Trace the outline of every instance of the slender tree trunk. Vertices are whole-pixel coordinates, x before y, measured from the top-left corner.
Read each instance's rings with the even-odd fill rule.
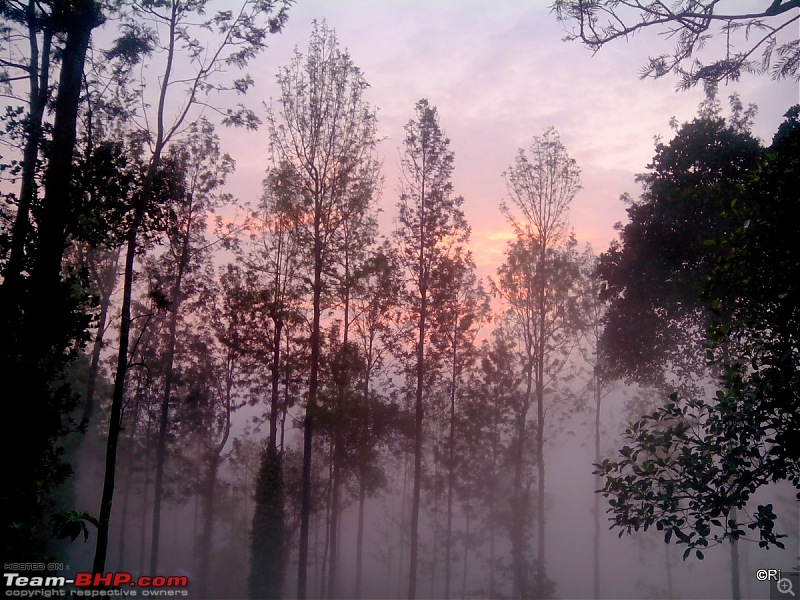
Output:
[[[593,515],[594,527],[593,552],[593,590],[595,598],[600,598],[600,495],[595,492],[594,497]],[[594,374],[595,421],[594,426],[595,464],[600,463],[600,418],[601,398],[600,381],[598,375]],[[599,490],[602,486],[602,480],[600,476],[596,474],[595,479],[595,490]]]
[[[527,519],[526,501],[523,483],[524,451],[526,434],[527,413],[529,408],[533,385],[533,357],[529,356],[526,368],[526,390],[517,414],[517,431],[515,447],[513,488],[511,512],[512,512],[511,535],[512,567],[513,571],[512,582],[512,597],[527,597],[528,579],[525,551],[526,542],[525,537],[525,527]]]
[[[672,569],[672,564],[670,550],[671,549],[670,545],[665,544],[665,560],[667,583],[667,596],[668,600],[672,600],[674,597],[673,592]]]
[[[460,596],[463,600],[466,596],[466,588],[469,552],[471,544],[470,539],[470,535],[471,513],[469,505],[467,505],[466,514],[466,524],[464,542],[464,551],[463,564],[461,588],[461,592]]]
[[[320,353],[320,331],[323,259],[322,253],[321,226],[321,190],[316,190],[316,205],[314,220],[314,260],[313,309],[312,326],[310,340],[310,367],[308,397],[304,422],[302,485],[300,534],[298,564],[298,600],[305,600],[307,591],[308,538],[311,507],[311,491],[313,423],[317,400]]]
[[[402,578],[404,573],[403,564],[405,553],[405,546],[404,542],[405,538],[405,511],[408,481],[408,467],[409,457],[408,452],[404,452],[403,469],[403,483],[401,495],[399,529],[399,546],[397,594],[401,598],[403,586]]]
[[[453,334],[452,363],[449,417],[448,452],[448,484],[447,501],[446,534],[445,569],[445,585],[444,596],[445,600],[449,600],[450,594],[451,566],[452,535],[453,499],[455,478],[454,473],[455,418],[455,403],[458,372],[457,367],[457,344],[456,339],[458,322],[456,318]]]
[[[544,403],[544,374],[546,326],[545,321],[546,304],[545,297],[546,280],[545,276],[546,256],[546,246],[543,240],[539,266],[540,280],[538,311],[538,342],[536,366],[537,433],[536,441],[537,453],[537,539],[538,543],[537,552],[537,594],[545,598],[546,576],[546,562],[545,553],[546,549],[545,488],[544,435],[545,430],[544,423],[545,416]]]
[[[186,248],[184,250],[172,296],[172,311],[170,317],[168,346],[165,364],[164,392],[160,408],[160,417],[157,441],[156,466],[154,493],[150,564],[150,571],[154,573],[158,572],[159,551],[164,472],[166,460],[166,444],[168,435],[170,403],[174,376],[174,365],[177,336],[177,325],[181,301],[181,282],[186,261]]]
[[[364,522],[365,516],[366,480],[366,469],[362,466],[359,473],[359,490],[358,511],[356,567],[354,597],[357,600],[361,597],[363,553]]]
[[[128,350],[130,333],[133,272],[136,248],[137,231],[143,217],[143,212],[137,211],[137,218],[132,225],[128,235],[123,286],[123,299],[120,324],[119,345],[107,444],[103,491],[100,510],[96,549],[93,566],[93,573],[104,573],[108,541],[109,527],[115,483],[118,444],[121,427],[122,409],[128,361]]]
[[[358,600],[361,594],[363,555],[363,548],[365,505],[367,481],[367,464],[363,457],[359,462],[358,473],[359,489],[357,543],[356,570],[354,594],[354,598]],[[367,357],[367,367],[364,380],[363,398],[360,400],[366,405],[369,401],[372,353],[370,343],[370,350]],[[390,576],[387,576],[387,585],[390,580]],[[389,567],[391,570],[391,563]]]
[[[217,474],[219,463],[219,454],[211,456],[211,463],[206,478],[203,518],[200,549],[200,588],[205,593],[205,597],[212,597],[211,583],[213,579],[210,567],[210,558],[213,541],[215,510],[215,493]]]
[[[418,533],[420,508],[423,432],[423,397],[426,366],[425,361],[425,349],[427,318],[427,287],[425,242],[426,238],[426,183],[423,176],[420,191],[420,211],[419,256],[418,267],[420,310],[418,321],[418,338],[416,352],[416,381],[415,408],[414,453],[414,473],[412,499],[410,543],[410,553],[408,599],[415,600],[416,594],[418,551]],[[424,155],[421,168],[424,175],[426,167]]]

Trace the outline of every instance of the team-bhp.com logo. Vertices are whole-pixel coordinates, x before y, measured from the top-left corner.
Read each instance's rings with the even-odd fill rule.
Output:
[[[95,597],[108,596],[137,596],[164,597],[187,596],[188,578],[184,576],[145,576],[135,577],[130,573],[124,572],[98,573],[80,572],[68,579],[63,576],[30,576],[17,573],[3,573],[7,596],[32,598],[36,597],[67,596]],[[140,593],[131,588],[141,588]],[[67,591],[66,586],[75,586]],[[43,593],[48,591],[56,594]]]

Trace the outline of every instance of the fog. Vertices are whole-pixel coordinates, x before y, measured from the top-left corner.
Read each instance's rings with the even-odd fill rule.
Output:
[[[588,411],[570,411],[559,424],[560,438],[546,445],[549,487],[545,501],[548,525],[548,575],[555,581],[555,598],[592,598],[593,538],[593,429]],[[684,548],[663,544],[663,534],[652,530],[619,537],[603,513],[600,547],[600,589],[602,598],[729,598],[731,594],[731,545],[725,542],[706,551],[704,560],[680,559]],[[193,592],[193,597],[248,598],[246,580],[250,569],[249,538],[253,506],[251,497],[257,465],[255,456],[247,466],[230,456],[220,476],[224,497],[215,524],[209,590]],[[407,590],[408,541],[399,544],[399,511],[403,502],[403,461],[391,456],[384,458],[388,481],[385,488],[366,501],[366,514],[362,598],[405,598]],[[798,513],[791,486],[785,484],[758,491],[753,503],[773,503],[779,516],[775,529],[787,534],[785,549],[759,549],[757,542],[740,540],[739,573],[743,598],[769,598],[769,584],[756,578],[758,568],[791,571],[796,563],[798,546]],[[121,481],[108,561],[109,570],[149,574],[147,558],[149,538],[148,501],[141,488],[128,490],[125,475],[142,464],[121,464]],[[197,576],[199,500],[185,484],[170,491],[163,526],[161,574],[189,576],[190,586]],[[454,518],[455,541],[454,572],[451,598],[488,598],[487,537],[473,521],[470,554],[464,563],[463,536],[467,522],[461,509]],[[354,598],[357,501],[350,492],[341,517],[339,580],[338,598]],[[441,531],[435,575],[430,572],[435,541],[431,535],[434,507],[423,503],[419,598],[443,598]],[[98,503],[102,480],[102,448],[89,438],[78,471],[77,505],[91,506]],[[620,390],[603,401],[602,420],[604,456],[614,456],[624,422],[625,389]],[[321,564],[324,551],[324,509],[317,508],[313,518],[309,597],[319,597],[322,583]],[[497,541],[498,567],[495,598],[507,597],[510,592],[508,577],[509,543],[502,533]],[[67,563],[73,571],[90,571],[94,547],[91,541],[70,543]],[[291,599],[296,593],[296,548],[291,549],[283,596]],[[239,434],[244,438],[259,444],[260,434]],[[127,521],[123,535],[121,520]],[[608,503],[601,503],[604,514]]]

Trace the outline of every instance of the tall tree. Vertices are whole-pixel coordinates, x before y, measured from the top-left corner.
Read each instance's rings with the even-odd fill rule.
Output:
[[[92,31],[103,21],[100,4],[91,0],[67,3],[2,2],[0,9],[13,39],[16,25],[28,44],[19,63],[10,51],[0,63],[0,80],[4,85],[16,78],[29,79],[29,114],[25,125],[21,191],[11,234],[9,261],[3,268],[3,283],[0,289],[0,311],[6,340],[0,360],[0,376],[16,389],[26,389],[26,402],[9,402],[5,434],[10,440],[20,423],[38,423],[19,440],[19,459],[9,467],[16,484],[3,492],[4,554],[40,563],[46,558],[46,540],[51,537],[46,520],[53,508],[51,494],[55,486],[66,478],[70,469],[61,462],[58,438],[66,431],[65,416],[74,401],[64,376],[66,366],[85,341],[88,320],[85,316],[86,296],[74,293],[84,285],[74,274],[62,277],[62,262],[70,239],[74,208],[73,165],[84,63]],[[52,57],[54,36],[58,35],[61,63],[56,92],[52,102],[53,124],[45,158],[43,196],[37,196],[35,175],[39,165],[44,112],[49,100],[49,64],[41,62]],[[30,221],[30,216],[35,222],[35,233]]]
[[[364,170],[372,167],[372,156],[376,141],[376,112],[363,96],[368,84],[348,53],[340,48],[335,32],[324,23],[314,22],[306,57],[297,50],[290,64],[279,71],[280,96],[269,113],[269,134],[274,164],[284,173],[286,189],[290,190],[298,208],[301,240],[308,257],[312,312],[308,393],[304,423],[303,483],[298,566],[298,598],[305,598],[307,591],[308,542],[311,506],[312,445],[319,384],[322,312],[327,299],[328,277],[335,260],[334,252],[341,233],[350,195],[354,186],[364,178]]]
[[[555,0],[552,6],[559,20],[572,24],[567,39],[578,39],[594,51],[617,39],[627,39],[644,29],[656,29],[676,41],[671,53],[650,57],[641,76],[657,78],[671,73],[680,77],[680,87],[687,89],[700,82],[717,83],[726,80],[738,80],[742,73],[770,74],[773,79],[800,77],[800,42],[791,34],[800,19],[800,2],[796,0],[761,0],[760,7],[754,10],[743,10],[732,3],[722,3],[717,0],[686,0],[670,3],[635,0],[630,1],[604,0],[589,2],[582,0]],[[711,36],[725,37],[725,54],[704,65],[699,58]]]
[[[423,424],[426,381],[429,375],[425,346],[430,342],[430,299],[438,283],[434,277],[454,247],[465,242],[469,230],[461,208],[464,198],[453,196],[451,179],[454,156],[449,146],[449,141],[440,127],[437,109],[423,98],[415,105],[415,117],[406,124],[401,163],[402,175],[400,186],[401,193],[398,205],[398,227],[395,234],[400,251],[400,260],[406,272],[407,279],[409,320],[413,323],[415,351],[412,369],[415,393],[414,470],[411,517],[411,531],[408,597],[414,599],[416,594],[419,536],[419,524],[423,439]]]
[[[535,136],[527,152],[520,148],[514,162],[504,173],[508,192],[513,208],[504,202],[500,207],[513,229],[518,241],[509,248],[508,261],[501,271],[501,279],[505,278],[510,285],[499,285],[514,292],[506,297],[516,297],[514,309],[521,317],[528,363],[526,367],[527,378],[526,399],[533,391],[536,402],[537,519],[537,551],[536,586],[538,594],[546,594],[545,470],[544,453],[545,429],[545,388],[563,362],[562,355],[572,342],[570,335],[575,277],[570,245],[574,243],[568,229],[567,212],[570,204],[580,187],[580,171],[574,159],[570,158],[556,130],[549,127],[542,136]],[[520,556],[516,561],[518,586],[524,585],[523,560]],[[529,400],[525,400],[519,417],[524,425]],[[525,595],[531,591],[517,587],[517,593]],[[521,435],[517,451],[521,453],[523,440]]]
[[[188,25],[205,14],[206,1],[194,2],[172,0],[162,4],[143,3],[129,5],[131,26],[128,31],[136,35],[123,36],[122,41],[158,39],[164,43],[146,43],[142,47],[146,55],[157,47],[160,51],[142,69],[159,71],[159,83],[154,111],[149,122],[155,122],[155,132],[143,132],[149,147],[147,166],[141,190],[135,197],[125,237],[126,243],[120,328],[120,338],[110,418],[109,444],[100,519],[102,523],[110,518],[114,487],[116,450],[129,357],[132,291],[139,236],[159,183],[163,156],[171,142],[180,135],[191,112],[199,103],[214,108],[209,94],[230,89],[245,91],[252,82],[249,76],[225,86],[219,74],[227,67],[241,69],[256,55],[265,48],[267,35],[280,31],[287,18],[288,3],[284,0],[247,0],[241,4],[238,11],[220,11],[210,19],[203,20],[200,29],[213,34],[200,40],[193,37],[194,30]],[[225,123],[255,127],[257,123],[253,113],[240,106],[236,109],[222,110]],[[99,535],[93,570],[100,573],[104,569],[107,544],[106,536]],[[176,79],[174,71],[183,55],[188,58],[194,75],[187,78]],[[157,571],[158,555],[158,536],[154,535],[151,557],[151,571]],[[183,93],[185,97],[176,112],[170,115],[169,110],[174,94]],[[140,28],[136,21],[141,17],[143,22],[155,22],[161,32]],[[156,510],[153,521],[153,532],[160,528],[160,514]],[[184,46],[190,50],[186,55],[179,51]]]

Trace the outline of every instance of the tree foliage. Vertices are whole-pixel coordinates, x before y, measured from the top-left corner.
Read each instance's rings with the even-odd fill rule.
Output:
[[[607,478],[602,493],[610,498],[612,524],[628,532],[655,526],[665,532],[665,541],[686,544],[685,559],[694,548],[697,558],[703,558],[702,548],[726,539],[735,540],[757,531],[760,547],[783,546],[779,539],[785,536],[774,529],[777,516],[771,504],[749,506],[752,495],[761,487],[777,481],[789,481],[800,490],[800,457],[795,439],[798,428],[798,328],[797,246],[792,237],[789,212],[797,209],[799,109],[791,109],[767,153],[758,159],[740,179],[734,196],[721,210],[729,225],[707,243],[715,249],[713,260],[708,266],[704,294],[714,316],[708,331],[707,361],[721,372],[717,391],[712,397],[673,395],[665,406],[631,424],[625,433],[628,443],[621,451],[622,459],[599,463],[597,472]]]
[[[642,384],[662,387],[676,383],[666,381],[671,371],[686,386],[706,375],[703,346],[710,315],[707,305],[700,298],[706,279],[719,257],[718,247],[706,241],[720,240],[732,226],[727,209],[761,153],[758,141],[747,132],[739,130],[718,116],[698,118],[682,126],[670,142],[658,144],[648,172],[637,177],[644,189],[640,199],[631,202],[627,210],[629,223],[619,226],[619,240],[600,256],[598,274],[603,281],[602,298],[609,301],[600,347],[603,368],[608,378],[632,380]]]
[[[684,0],[670,3],[646,0],[557,0],[551,5],[559,20],[569,25],[567,40],[579,40],[596,52],[606,44],[618,39],[626,39],[646,29],[654,29],[675,42],[672,52],[649,57],[641,77],[659,78],[672,73],[680,78],[680,88],[687,89],[701,82],[717,83],[726,80],[738,80],[742,73],[769,74],[773,79],[800,78],[800,42],[795,35],[800,14],[798,0],[761,0],[756,11],[746,12],[734,2]],[[713,37],[725,37],[724,53],[705,64],[698,58]]]

